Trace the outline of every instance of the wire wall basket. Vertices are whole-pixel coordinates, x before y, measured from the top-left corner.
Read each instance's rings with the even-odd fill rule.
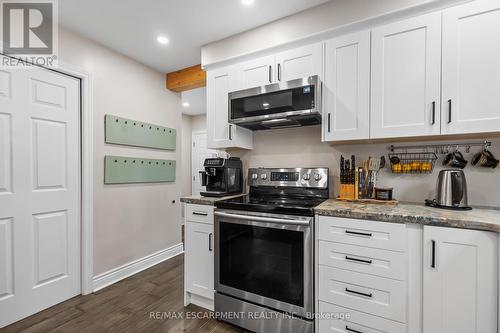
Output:
[[[389,154],[389,158],[391,166],[392,173],[399,174],[429,174],[433,172],[435,163],[438,158],[437,154],[433,152],[402,152],[398,153],[394,152]]]

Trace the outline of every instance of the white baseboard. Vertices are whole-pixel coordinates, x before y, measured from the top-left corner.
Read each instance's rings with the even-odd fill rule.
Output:
[[[158,264],[173,257],[183,253],[183,243],[181,243],[157,252],[114,269],[111,270],[98,275],[93,278],[93,290],[94,292],[104,288],[153,266]]]

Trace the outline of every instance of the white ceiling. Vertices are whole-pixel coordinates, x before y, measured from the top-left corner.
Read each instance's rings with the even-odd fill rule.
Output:
[[[244,6],[240,0],[59,0],[60,23],[64,26],[162,72],[170,72],[200,63],[200,50],[202,45],[210,43],[318,5],[329,0],[257,0],[250,6]],[[159,34],[165,35],[170,41],[169,46],[162,46],[157,43],[156,39]]]
[[[183,106],[182,113],[193,116],[207,113],[206,112],[206,87],[194,89],[186,91],[181,93],[182,105]]]

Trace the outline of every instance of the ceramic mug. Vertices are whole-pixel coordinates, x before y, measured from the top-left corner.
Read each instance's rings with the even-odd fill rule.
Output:
[[[445,158],[443,162],[443,166],[464,169],[468,163],[468,162],[463,156],[461,152],[457,150],[457,151],[448,154]]]
[[[471,165],[478,166],[490,168],[495,168],[498,166],[499,162],[490,151],[486,149],[474,155],[471,161]]]

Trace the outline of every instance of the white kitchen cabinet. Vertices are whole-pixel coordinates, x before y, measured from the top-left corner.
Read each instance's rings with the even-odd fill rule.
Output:
[[[372,59],[371,82],[371,138],[409,137],[414,136],[440,135],[440,92],[441,54],[441,12],[432,13],[378,27],[372,30]]]
[[[214,230],[213,223],[213,206],[185,204],[185,283],[184,287],[185,299],[185,305],[192,303],[208,309],[213,310],[214,290],[214,239],[213,234]]]
[[[335,141],[365,139],[369,139],[370,113],[370,31],[363,31],[327,41],[325,47],[325,69],[323,87],[324,104],[323,109],[323,125],[324,141]]]
[[[275,82],[275,56],[271,55],[239,63],[234,66],[235,84],[235,89],[240,90],[267,85]]]
[[[424,274],[423,289],[424,293],[423,302],[423,332],[436,333],[497,333],[497,282],[498,275],[497,262],[497,235],[491,232],[424,226]]]
[[[276,54],[276,78],[278,82],[285,82],[291,80],[317,75],[322,76],[323,62],[322,64],[323,43],[317,43],[292,49]]]
[[[500,89],[500,1],[484,1],[480,0],[443,10],[443,53],[442,130],[442,134],[455,134],[489,132],[498,132],[500,128],[500,100],[498,96]]]
[[[208,148],[214,149],[221,148],[236,148],[253,149],[253,134],[250,130],[228,123],[229,111],[228,94],[235,86],[234,72],[232,67],[225,67],[208,71],[207,76],[207,138]]]

